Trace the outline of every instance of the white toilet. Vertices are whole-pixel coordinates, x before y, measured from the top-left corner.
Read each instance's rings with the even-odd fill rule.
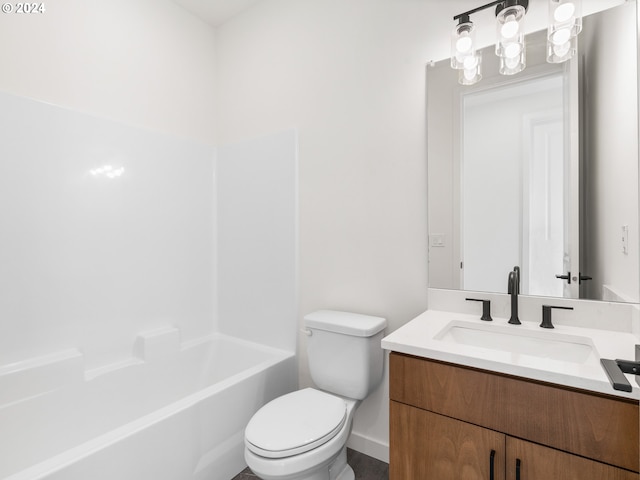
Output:
[[[312,379],[321,390],[308,388],[281,396],[265,405],[252,418],[245,429],[245,460],[254,474],[265,480],[354,480],[354,472],[346,461],[346,442],[351,430],[353,415],[358,405],[379,383],[382,377],[384,356],[380,343],[386,323],[384,318],[337,311],[322,310],[311,313],[304,318],[308,335],[308,361]]]

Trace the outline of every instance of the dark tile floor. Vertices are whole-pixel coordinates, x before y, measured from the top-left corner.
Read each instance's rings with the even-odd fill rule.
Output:
[[[389,480],[388,472],[389,468],[388,464],[348,448],[347,453],[347,459],[354,471],[356,480]],[[231,480],[256,480],[257,478],[248,468]]]

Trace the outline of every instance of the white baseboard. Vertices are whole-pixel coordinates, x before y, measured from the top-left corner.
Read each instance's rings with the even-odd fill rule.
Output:
[[[386,463],[389,463],[389,447],[388,442],[384,442],[380,440],[365,436],[356,432],[352,432],[347,443],[347,447],[369,456],[377,459]]]

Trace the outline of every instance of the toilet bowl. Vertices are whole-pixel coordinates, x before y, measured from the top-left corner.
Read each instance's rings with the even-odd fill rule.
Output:
[[[307,352],[312,381],[320,388],[307,388],[276,398],[261,408],[251,419],[245,430],[245,459],[252,472],[264,480],[354,480],[355,476],[346,459],[346,445],[351,429],[354,413],[358,405],[381,382],[384,358],[380,343],[386,323],[384,318],[338,311],[321,310],[304,317],[308,338]]]
[[[360,401],[350,399],[346,399],[311,388],[307,388],[275,399],[260,410],[263,415],[255,415],[247,427],[245,434],[245,459],[254,474],[265,480],[351,480],[355,479],[353,471],[346,462],[346,443],[351,430],[353,414]]]

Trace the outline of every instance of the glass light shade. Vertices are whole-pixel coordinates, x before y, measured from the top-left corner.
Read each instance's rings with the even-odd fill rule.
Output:
[[[463,85],[472,85],[478,82],[482,79],[482,52],[479,51],[473,56],[465,58],[464,68],[459,70],[459,83]]]
[[[582,28],[582,9],[581,0],[549,0],[549,16],[548,39],[557,45],[563,44],[571,38],[576,37],[580,32]]]
[[[467,22],[461,23],[453,29],[451,37],[451,67],[455,69],[464,69],[464,65],[465,59],[475,56],[475,25],[469,21]]]
[[[547,62],[552,63],[561,63],[574,57],[577,51],[577,37],[573,36],[563,43],[556,43],[551,40],[547,40]]]
[[[524,21],[526,10],[522,5],[514,5],[503,8],[496,16],[496,29],[497,33],[496,48],[496,55],[503,57],[507,55],[507,48],[511,47],[512,52],[513,50],[512,44],[520,44],[524,50]]]
[[[499,72],[504,75],[512,75],[524,70],[526,64],[524,36],[524,21],[526,10],[522,5],[513,5],[506,7],[499,12],[496,17],[497,40],[496,45],[496,53],[500,58],[500,63]]]

